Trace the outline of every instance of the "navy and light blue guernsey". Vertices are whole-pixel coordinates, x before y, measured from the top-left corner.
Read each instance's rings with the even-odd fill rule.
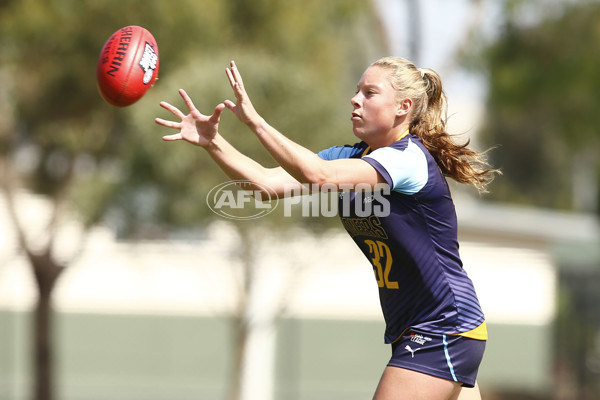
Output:
[[[340,211],[343,201],[350,201],[349,215],[340,215],[344,226],[353,239],[372,264],[379,288],[380,300],[386,324],[385,341],[391,343],[398,339],[404,331],[411,327],[438,334],[454,334],[482,340],[487,340],[485,320],[472,283],[463,268],[458,249],[456,213],[447,182],[431,155],[417,136],[407,132],[391,145],[371,152],[366,143],[361,142],[351,146],[332,147],[318,153],[319,157],[326,160],[345,158],[360,158],[374,167],[384,178],[391,189],[390,193],[379,198],[389,200],[389,215],[358,216],[355,211],[355,200],[378,202],[377,195],[365,200],[363,194],[345,192],[340,195]],[[351,196],[345,199],[341,196]]]

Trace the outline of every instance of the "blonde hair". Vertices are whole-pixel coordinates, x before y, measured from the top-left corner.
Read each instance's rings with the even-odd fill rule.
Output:
[[[371,66],[383,68],[390,72],[390,83],[397,93],[398,102],[409,97],[412,101],[412,109],[409,115],[410,120],[409,131],[418,136],[436,161],[443,174],[461,183],[470,184],[476,187],[480,193],[487,192],[487,186],[499,170],[491,168],[487,162],[485,156],[486,152],[478,152],[468,147],[470,140],[463,144],[457,144],[451,135],[446,132],[447,108],[447,97],[443,90],[440,76],[432,69],[416,67],[413,63],[405,59],[397,57],[385,57],[374,62]]]

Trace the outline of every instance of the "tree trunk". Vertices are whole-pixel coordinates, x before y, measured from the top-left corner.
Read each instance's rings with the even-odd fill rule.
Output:
[[[52,350],[51,307],[50,292],[43,293],[41,289],[34,314],[34,324],[33,329],[34,335],[34,369],[35,385],[34,400],[53,400],[52,379]]]
[[[51,295],[57,279],[64,268],[58,265],[51,257],[48,252],[42,255],[28,254],[34,273],[38,289],[38,299],[33,316],[33,359],[34,385],[33,400],[53,400],[54,396],[53,379],[53,347],[52,314]]]

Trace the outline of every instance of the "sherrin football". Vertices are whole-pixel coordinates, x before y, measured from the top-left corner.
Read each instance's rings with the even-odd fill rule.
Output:
[[[97,78],[98,88],[102,96],[108,103],[120,107],[131,105],[140,99],[154,83],[158,79],[159,64],[158,47],[155,39],[151,33],[143,27],[133,25],[124,27],[115,32],[105,43],[100,54],[97,66]]]

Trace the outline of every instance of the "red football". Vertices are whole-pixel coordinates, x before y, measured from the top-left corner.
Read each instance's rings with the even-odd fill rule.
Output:
[[[155,39],[149,31],[139,26],[126,26],[115,32],[105,43],[100,54],[97,66],[97,81],[99,90],[103,98],[111,104],[121,107],[128,106],[139,100],[153,84],[158,77],[159,66],[158,47]]]

